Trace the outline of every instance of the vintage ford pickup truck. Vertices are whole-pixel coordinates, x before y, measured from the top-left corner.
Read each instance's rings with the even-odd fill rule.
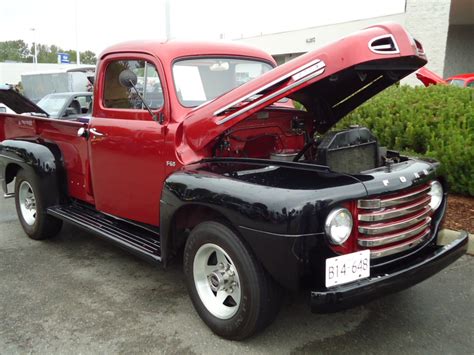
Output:
[[[68,121],[49,119],[43,111],[10,90],[2,90],[0,98],[17,112],[29,114],[0,114],[0,177],[6,197],[14,197],[20,222],[27,235],[34,239],[49,238],[59,232],[63,221],[72,223],[110,241],[154,263],[166,265],[182,256],[189,294],[199,316],[216,334],[229,339],[243,339],[266,327],[276,316],[282,291],[307,290],[312,311],[326,312],[344,308],[412,285],[426,279],[463,255],[467,248],[467,234],[461,231],[457,240],[442,247],[436,243],[446,207],[446,183],[435,161],[407,157],[380,146],[368,128],[353,126],[341,131],[329,131],[341,118],[373,96],[427,63],[422,45],[396,23],[370,27],[277,67],[272,57],[261,51],[236,44],[168,42],[129,42],[110,47],[101,54],[96,75],[92,118],[86,120]],[[294,108],[294,100],[304,105],[304,110]],[[15,180],[14,192],[7,186]]]

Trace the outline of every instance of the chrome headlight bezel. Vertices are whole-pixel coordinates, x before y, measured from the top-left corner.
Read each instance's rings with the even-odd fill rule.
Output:
[[[442,185],[438,180],[435,180],[430,183],[430,190],[427,194],[431,196],[431,200],[429,204],[432,210],[435,211],[439,208],[443,200],[444,195],[444,191]]]
[[[352,233],[353,221],[352,215],[348,209],[339,207],[332,210],[328,215],[325,222],[325,232],[328,239],[331,244],[336,245],[341,245],[345,243]]]

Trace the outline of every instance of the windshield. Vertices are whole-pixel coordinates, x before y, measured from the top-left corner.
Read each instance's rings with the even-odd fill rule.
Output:
[[[67,100],[67,97],[61,96],[53,96],[47,95],[38,102],[37,105],[51,116],[58,115],[65,104]]]
[[[175,62],[173,66],[173,75],[178,98],[181,104],[186,107],[193,107],[198,106],[205,102],[213,99],[267,72],[273,68],[270,64],[265,62],[254,60],[230,58],[216,58],[202,57],[197,58],[182,60]]]

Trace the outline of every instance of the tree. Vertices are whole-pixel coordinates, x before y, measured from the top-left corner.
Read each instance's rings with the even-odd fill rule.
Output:
[[[42,44],[38,44],[36,49],[37,51],[37,55],[38,63],[55,63],[57,62],[57,58],[58,50],[61,50],[56,46],[54,45],[50,46]],[[32,45],[32,53],[34,53],[34,49]]]
[[[95,53],[89,50],[82,52],[80,54],[81,63],[86,64],[96,64],[97,60]]]
[[[22,40],[17,40],[15,41],[10,41],[0,42],[0,62],[6,61],[25,62],[33,63],[33,56],[35,53],[34,43],[29,49],[27,44]],[[69,59],[71,63],[76,63],[76,50],[64,50],[55,45],[36,44],[36,47],[38,63],[57,63],[58,53],[65,53],[69,54]],[[80,53],[81,59],[81,64],[96,64],[97,60],[95,53],[89,50]]]
[[[0,62],[8,61],[23,62],[31,62],[31,53],[29,49],[27,44],[22,40],[16,40],[14,41],[8,41],[0,42]]]

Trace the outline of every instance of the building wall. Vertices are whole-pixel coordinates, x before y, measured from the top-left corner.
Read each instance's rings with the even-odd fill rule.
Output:
[[[338,40],[343,36],[380,22],[392,21],[404,24],[405,18],[405,14],[392,15],[329,25],[308,28],[292,31],[268,34],[252,37],[237,39],[243,43],[257,47],[279,58],[283,55],[293,54],[302,54],[320,47],[328,43]],[[294,57],[287,56],[289,60]]]
[[[427,68],[441,76],[444,70],[444,64],[448,32],[451,0],[407,0],[406,6],[405,25],[410,34],[422,43],[428,58]],[[412,73],[404,82],[410,84],[421,84]]]
[[[463,73],[474,73],[474,25],[450,25],[449,27],[446,51],[445,63],[443,75],[446,78],[453,75]]]
[[[450,26],[450,13],[453,2],[459,0],[407,0],[405,13],[355,21],[303,29],[294,31],[276,33],[240,39],[244,43],[258,47],[272,54],[280,64],[308,51],[315,49],[340,38],[350,33],[380,22],[393,21],[404,25],[410,33],[422,43],[428,58],[428,68],[441,76],[452,71],[461,72],[456,66],[461,65],[464,69],[468,64],[469,58],[474,58],[472,51],[474,51],[474,39],[472,27],[453,26],[449,39],[449,45],[454,54],[447,56],[448,30]],[[416,78],[414,73],[402,81],[406,84],[415,85],[421,84]]]

